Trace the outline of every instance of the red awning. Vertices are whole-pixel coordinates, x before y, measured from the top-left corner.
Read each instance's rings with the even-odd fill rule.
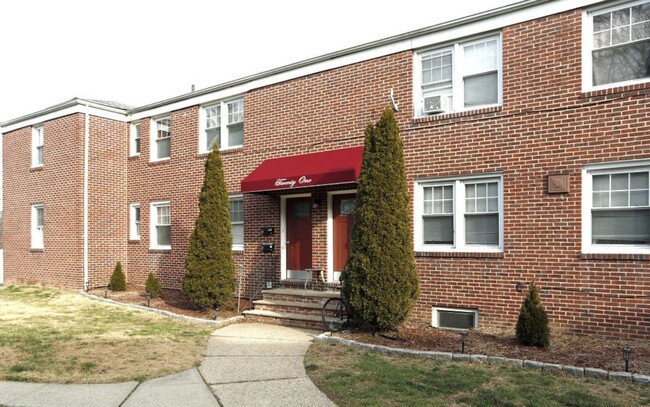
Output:
[[[337,150],[286,157],[265,160],[241,182],[241,191],[246,193],[292,189],[317,186],[339,184],[357,182],[360,172],[362,159],[363,147],[355,147]]]

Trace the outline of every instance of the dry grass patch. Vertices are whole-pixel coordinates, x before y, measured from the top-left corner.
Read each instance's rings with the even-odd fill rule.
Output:
[[[123,309],[89,300],[72,291],[58,290],[27,286],[11,286],[0,289],[0,356],[3,362],[0,366],[0,380],[77,383],[101,383],[145,379],[162,376],[194,367],[200,364],[211,328],[143,312]]]

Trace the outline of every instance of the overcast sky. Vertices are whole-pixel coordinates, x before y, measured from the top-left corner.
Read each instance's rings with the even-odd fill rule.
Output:
[[[75,0],[37,1],[4,0],[0,4],[0,122],[39,110],[75,97],[119,101],[136,107],[189,92],[193,83],[199,89],[309,58],[512,3],[518,0],[404,0],[384,1],[327,0],[322,2],[277,0],[273,1],[243,0],[228,1],[204,0],[109,0],[81,1]]]

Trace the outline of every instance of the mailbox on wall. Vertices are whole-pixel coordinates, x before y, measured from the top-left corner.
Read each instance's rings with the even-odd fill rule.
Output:
[[[260,245],[261,249],[261,252],[264,253],[271,253],[274,251],[274,247],[275,245],[271,243],[264,243]]]
[[[272,227],[262,227],[260,230],[260,235],[263,236],[269,236],[274,234],[274,228]]]

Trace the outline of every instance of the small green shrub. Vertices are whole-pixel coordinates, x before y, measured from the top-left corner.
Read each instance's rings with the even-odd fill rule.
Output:
[[[114,270],[111,276],[110,281],[109,288],[114,291],[126,291],[126,277],[122,270],[121,262],[117,262]]]
[[[522,344],[528,346],[548,347],[550,343],[549,337],[550,331],[547,314],[541,301],[539,290],[533,282],[529,288],[529,292],[522,305],[516,327],[516,339]]]
[[[153,273],[149,273],[145,286],[145,291],[150,294],[154,298],[160,297],[162,293],[162,283]]]

